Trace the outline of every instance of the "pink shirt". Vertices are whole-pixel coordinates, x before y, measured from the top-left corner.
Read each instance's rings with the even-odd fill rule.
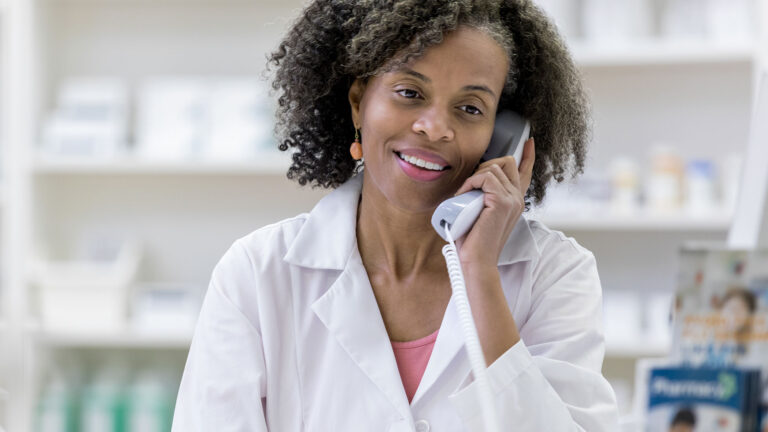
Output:
[[[404,342],[391,342],[396,361],[406,394],[409,402],[411,402],[424,373],[438,334],[438,330],[431,334],[422,338],[416,340]]]

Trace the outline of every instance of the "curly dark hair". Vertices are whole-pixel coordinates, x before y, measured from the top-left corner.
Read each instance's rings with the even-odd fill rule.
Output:
[[[530,120],[536,141],[536,157],[531,184],[525,198],[540,203],[551,180],[563,181],[567,174],[575,176],[583,172],[587,143],[590,135],[589,108],[578,71],[559,33],[544,13],[529,0],[315,0],[305,9],[276,50],[268,57],[269,65],[276,69],[272,88],[279,93],[276,130],[280,150],[295,149],[287,176],[303,185],[335,188],[350,178],[360,166],[349,156],[348,147],[354,130],[348,97],[349,88],[356,78],[364,79],[423,54],[426,49],[441,42],[445,34],[463,25],[485,31],[509,53],[510,69],[498,109],[512,109]]]

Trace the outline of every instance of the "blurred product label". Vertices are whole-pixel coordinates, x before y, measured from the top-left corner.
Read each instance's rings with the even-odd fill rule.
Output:
[[[662,4],[662,36],[670,38],[697,39],[707,39],[717,42],[749,42],[754,35],[756,5],[754,0],[665,0]]]
[[[131,304],[131,325],[140,332],[156,332],[192,334],[202,302],[202,291],[200,287],[181,284],[144,283],[134,287]]]
[[[584,38],[590,42],[603,45],[622,43],[632,40],[647,38],[652,35],[652,4],[647,0],[584,0],[582,13]]]
[[[192,158],[237,161],[253,157],[272,143],[273,127],[272,115],[273,109],[264,86],[257,79],[243,78],[179,78],[157,78],[148,80],[141,85],[138,96],[137,141],[137,154],[143,158],[153,160],[182,160]]]
[[[91,157],[113,157],[123,153],[126,148],[129,100],[127,84],[119,78],[103,77],[66,79],[60,86],[55,109],[46,122],[43,132],[43,152],[62,156]]]
[[[145,159],[176,160],[189,158],[202,147],[202,141],[209,127],[206,112],[209,103],[207,86],[205,80],[174,78],[149,80],[141,85],[138,95],[137,120],[137,154]]]

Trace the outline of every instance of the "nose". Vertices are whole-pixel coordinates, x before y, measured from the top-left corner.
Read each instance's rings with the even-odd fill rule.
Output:
[[[413,131],[418,134],[426,136],[428,140],[433,142],[440,141],[449,141],[453,140],[455,135],[450,120],[450,113],[444,109],[439,107],[434,106],[422,111],[412,126]]]

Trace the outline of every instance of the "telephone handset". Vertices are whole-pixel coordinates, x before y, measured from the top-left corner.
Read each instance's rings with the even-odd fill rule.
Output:
[[[483,208],[483,193],[479,190],[472,190],[442,202],[435,211],[431,220],[433,226],[439,235],[447,241],[444,225],[448,225],[453,239],[458,239],[468,232],[476,220]],[[495,120],[494,130],[488,147],[481,160],[485,161],[507,155],[512,155],[519,167],[525,141],[530,137],[530,123],[524,117],[510,110],[505,110],[498,113]]]

